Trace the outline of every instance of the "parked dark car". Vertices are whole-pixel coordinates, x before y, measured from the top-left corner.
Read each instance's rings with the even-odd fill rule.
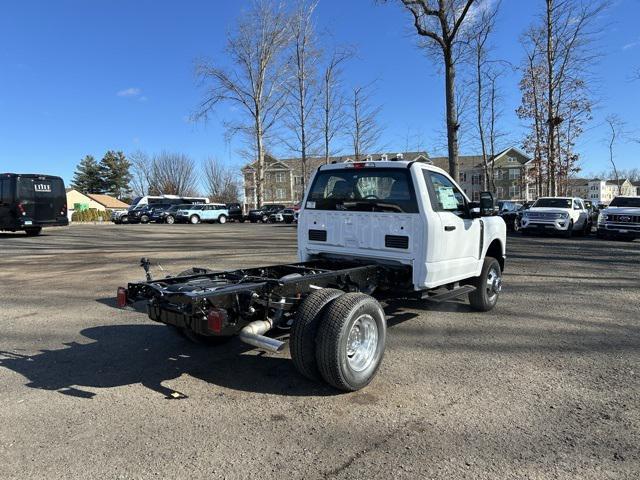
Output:
[[[280,212],[272,213],[269,217],[269,223],[282,223],[290,224],[294,222],[295,216],[295,211],[291,208],[287,208],[279,211]]]
[[[192,204],[174,204],[172,205],[165,205],[161,207],[155,206],[152,209],[150,220],[159,223],[166,223],[171,224],[175,223],[177,215],[176,215],[178,210],[189,207]]]
[[[583,202],[589,213],[589,227],[588,232],[591,232],[593,226],[597,225],[598,219],[599,214],[601,209],[592,202],[588,200],[584,200]]]
[[[285,208],[285,205],[265,205],[259,209],[250,210],[248,216],[251,223],[255,223],[259,221],[267,223],[271,214],[276,213]]]
[[[245,219],[242,209],[241,205],[238,203],[227,203],[226,206],[229,213],[228,220],[237,222],[244,223]]]
[[[160,214],[171,207],[172,203],[155,203],[131,210],[129,214],[129,223],[140,223],[145,224],[153,221],[158,222]]]
[[[533,202],[526,202],[523,204],[515,204],[518,206],[516,208],[504,210],[501,212],[499,214],[505,222],[508,230],[516,232],[520,231],[520,227],[521,223],[522,215],[524,211],[529,209],[532,203]]]

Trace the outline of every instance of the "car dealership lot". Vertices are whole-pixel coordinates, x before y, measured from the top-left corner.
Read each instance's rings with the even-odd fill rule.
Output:
[[[226,478],[636,478],[640,467],[640,273],[640,242],[624,243],[585,238],[509,237],[503,292],[495,311],[484,314],[471,311],[465,303],[430,305],[405,302],[387,306],[389,337],[383,367],[371,386],[347,395],[303,379],[285,355],[264,355],[235,340],[221,347],[197,347],[136,311],[114,309],[115,287],[144,276],[137,262],[144,255],[160,263],[166,275],[194,266],[229,268],[295,261],[295,226],[243,224],[218,225],[80,225],[45,231],[41,237],[28,238],[21,234],[0,234],[0,386],[0,453],[4,478],[111,477]]]

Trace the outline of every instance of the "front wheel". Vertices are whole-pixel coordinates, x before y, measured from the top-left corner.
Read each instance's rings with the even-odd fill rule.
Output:
[[[270,218],[266,215],[265,214],[262,218],[262,223],[268,223],[269,219]]]
[[[381,306],[374,298],[362,293],[348,293],[339,297],[329,305],[320,325],[317,337],[316,356],[319,371],[323,379],[335,388],[345,391],[357,391],[371,382],[380,366],[384,353],[386,338],[386,322],[384,312]]]
[[[123,215],[125,216],[122,216],[119,223],[123,224],[127,224],[129,221],[129,219],[127,215]]]
[[[42,229],[41,227],[35,227],[33,228],[29,228],[25,229],[25,232],[27,236],[36,236],[40,234]]]
[[[189,220],[191,224],[198,224],[200,221],[200,219],[198,215],[192,215]]]
[[[476,288],[473,292],[469,293],[469,301],[472,308],[479,311],[488,311],[494,308],[497,302],[502,286],[502,274],[499,262],[494,258],[490,257],[486,257],[479,277],[475,277],[471,283]]]
[[[567,229],[563,234],[564,237],[567,238],[571,237],[573,232],[574,224],[573,220],[571,220],[569,225]]]
[[[168,215],[165,220],[166,223],[169,224],[174,224],[175,222],[175,217],[171,215]]]
[[[150,219],[151,218],[147,215],[143,215],[140,217],[140,221],[142,224],[146,224],[149,223]]]
[[[225,224],[227,221],[227,217],[224,215],[220,215],[218,218],[218,222],[221,224]]]
[[[513,222],[513,231],[516,232],[516,233],[520,231],[520,222],[518,218],[516,217]]]

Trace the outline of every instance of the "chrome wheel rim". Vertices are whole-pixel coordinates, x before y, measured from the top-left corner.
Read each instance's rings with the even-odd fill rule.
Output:
[[[225,216],[221,216],[219,219],[219,223],[223,224],[226,223],[226,218]]]
[[[486,287],[487,296],[490,302],[493,302],[497,297],[501,290],[502,282],[501,276],[498,268],[494,266],[489,271],[487,274]]]
[[[346,351],[346,357],[350,368],[355,371],[359,372],[368,368],[374,361],[378,340],[378,329],[376,321],[371,315],[363,314],[355,320],[352,325],[347,338]]]

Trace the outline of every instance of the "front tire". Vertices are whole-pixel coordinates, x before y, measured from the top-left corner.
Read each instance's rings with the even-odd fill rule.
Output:
[[[567,229],[563,234],[563,235],[565,238],[569,238],[571,237],[573,232],[574,224],[573,220],[571,220],[569,225]]]
[[[189,220],[191,224],[196,224],[200,223],[200,217],[197,215],[192,215]]]
[[[298,309],[292,326],[290,338],[290,351],[294,365],[301,374],[311,380],[317,380],[321,378],[316,358],[316,342],[318,329],[327,308],[334,300],[344,293],[338,289],[324,288],[310,294],[303,300]]]
[[[317,337],[316,358],[321,376],[328,383],[338,389],[345,391],[357,391],[371,382],[380,366],[384,353],[386,338],[386,322],[383,309],[375,299],[363,293],[348,293],[341,296],[330,304],[320,324]]]
[[[265,214],[262,218],[262,223],[268,223],[269,219],[270,218],[266,215]]]
[[[476,290],[470,293],[468,297],[471,307],[476,310],[485,312],[494,308],[497,302],[501,290],[502,282],[502,274],[499,262],[494,258],[490,257],[486,257],[484,261],[480,276],[473,279],[472,285],[476,287]]]
[[[168,215],[165,220],[166,223],[169,224],[174,224],[175,222],[175,217],[171,215]]]
[[[41,227],[35,227],[33,228],[26,228],[25,231],[26,235],[29,236],[36,236],[40,234],[42,229]]]
[[[142,215],[140,218],[140,222],[143,224],[145,224],[149,223],[150,219],[148,215]]]
[[[129,223],[129,219],[127,215],[125,215],[121,217],[120,222],[121,224],[125,224]]]

